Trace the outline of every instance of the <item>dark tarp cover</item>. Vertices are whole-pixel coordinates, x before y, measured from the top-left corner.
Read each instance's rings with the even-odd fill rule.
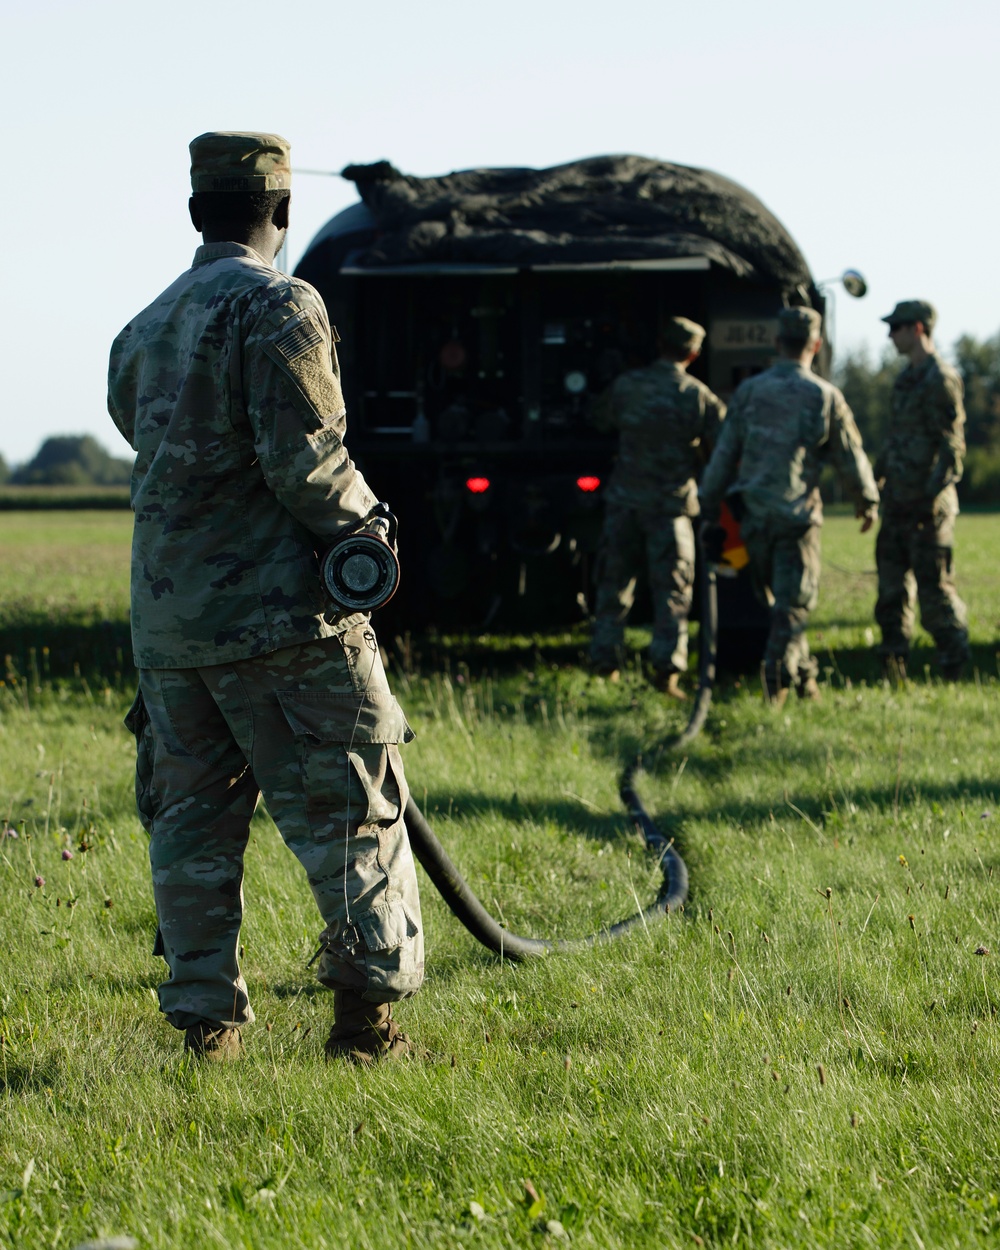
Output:
[[[378,233],[374,242],[353,257],[351,262],[369,268],[410,263],[507,264],[579,263],[703,256],[742,277],[759,279],[807,301],[812,284],[806,262],[784,227],[756,197],[734,182],[712,172],[631,155],[593,157],[542,170],[522,168],[478,169],[425,178],[402,174],[387,162],[346,167],[342,176],[356,183],[363,201],[375,218]]]

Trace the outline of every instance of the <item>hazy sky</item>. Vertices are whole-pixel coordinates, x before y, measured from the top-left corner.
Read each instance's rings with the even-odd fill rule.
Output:
[[[188,265],[198,240],[187,219],[188,140],[209,128],[277,130],[292,141],[293,167],[332,170],[385,157],[407,172],[429,174],[482,165],[549,165],[596,154],[630,152],[714,169],[748,186],[785,222],[819,280],[857,266],[870,281],[867,299],[836,298],[837,347],[882,346],[880,318],[901,297],[929,297],[940,309],[939,341],[947,347],[963,331],[983,338],[1000,330],[1000,177],[995,149],[1000,107],[996,52],[1000,7],[992,0],[841,0],[836,6],[787,0],[685,0],[509,0],[505,3],[302,0],[284,7],[255,0],[173,0],[169,6],[118,0],[38,0],[4,10],[3,115],[7,116],[7,297],[2,304],[3,384],[0,451],[11,464],[27,460],[49,434],[91,432],[117,455],[129,452],[104,411],[107,351],[116,331]],[[355,199],[353,186],[337,178],[300,177],[293,182],[292,263],[330,215]]]

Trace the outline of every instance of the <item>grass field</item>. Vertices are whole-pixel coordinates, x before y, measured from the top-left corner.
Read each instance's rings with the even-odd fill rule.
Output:
[[[128,622],[131,515],[130,511],[0,511],[0,649],[11,665],[34,685],[54,672],[58,677],[82,672],[87,678],[102,676],[116,683],[132,672]]]
[[[915,681],[896,691],[875,682],[866,639],[874,590],[872,546],[846,518],[827,524],[824,593],[812,637],[825,674],[823,703],[765,709],[751,680],[723,684],[703,735],[680,757],[649,751],[642,793],[686,856],[693,888],[684,913],[612,945],[514,967],[479,949],[422,877],[429,960],[426,987],[398,1016],[429,1053],[411,1065],[365,1073],[322,1062],[331,1004],[305,967],[320,927],[296,865],[261,810],[248,860],[244,968],[257,1012],[244,1063],[210,1071],[188,1063],[153,1001],[163,965],[149,955],[154,925],[144,835],[134,817],[124,684],[18,672],[0,688],[0,825],[15,830],[0,845],[0,1248],[73,1246],[89,1238],[129,1235],[142,1247],[898,1246],[961,1247],[1000,1245],[1000,1126],[997,959],[1000,955],[997,623],[1000,618],[1000,519],[963,517],[957,556],[961,591],[970,604],[977,668],[957,689],[922,676],[932,651],[918,652]],[[630,669],[615,686],[562,661],[583,638],[523,641],[521,664],[473,664],[457,643],[438,667],[400,669],[394,685],[419,736],[405,754],[414,796],[486,905],[518,933],[581,935],[652,901],[660,874],[628,827],[615,792],[621,762],[680,726],[680,717]],[[0,515],[4,586],[17,566],[37,657],[64,616],[103,621],[124,606],[128,517],[59,517]],[[6,603],[3,628],[25,628]],[[66,553],[81,582],[65,582]],[[489,639],[474,654],[504,652]]]

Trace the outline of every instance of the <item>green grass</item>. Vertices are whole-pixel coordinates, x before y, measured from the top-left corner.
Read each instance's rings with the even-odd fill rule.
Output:
[[[0,512],[0,652],[6,659],[6,667],[26,677],[33,687],[51,676],[83,675],[91,680],[101,676],[116,681],[134,678],[128,623],[129,599],[128,581],[132,518],[129,511],[69,511],[65,510]]]
[[[686,855],[693,888],[685,913],[616,944],[512,967],[480,950],[422,878],[429,961],[426,988],[397,1014],[430,1055],[411,1065],[363,1073],[321,1061],[331,1004],[305,967],[320,927],[297,866],[264,812],[256,816],[246,878],[245,970],[257,1014],[243,1064],[211,1071],[187,1063],[152,999],[163,965],[148,954],[154,925],[144,837],[134,817],[123,689],[16,679],[0,689],[0,812],[21,834],[0,843],[0,1247],[72,1246],[96,1235],[130,1234],[144,1247],[756,1246],[990,1246],[1000,1242],[1000,1101],[997,1097],[1000,929],[995,634],[1000,588],[991,564],[999,523],[988,516],[963,518],[957,560],[962,593],[970,602],[979,671],[956,689],[919,677],[897,692],[866,679],[865,635],[873,592],[871,545],[844,519],[827,526],[824,595],[813,638],[827,670],[822,704],[765,709],[750,682],[722,687],[705,732],[680,758],[650,752],[642,793]],[[412,791],[484,903],[519,933],[582,935],[654,898],[659,873],[629,829],[615,793],[621,762],[679,726],[680,717],[630,669],[616,686],[554,661],[538,639],[520,667],[397,672],[395,687],[419,736],[405,754]]]
[[[127,618],[129,563],[132,521],[130,512],[78,511],[0,512],[0,557],[4,591],[0,604],[0,627],[36,623],[43,628],[46,623],[56,624],[65,617],[87,624]]]
[[[129,554],[131,542],[131,511],[42,511],[0,512],[0,654],[5,658],[6,680],[20,674],[33,688],[50,677],[83,676],[91,680],[134,680],[129,631]]]

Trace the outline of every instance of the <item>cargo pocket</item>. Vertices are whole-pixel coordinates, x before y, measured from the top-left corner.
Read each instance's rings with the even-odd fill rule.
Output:
[[[367,836],[390,830],[401,821],[406,798],[399,770],[397,744],[411,740],[414,736],[396,699],[387,691],[335,693],[329,692],[278,692],[278,702],[294,736],[300,766],[308,825],[314,840],[321,841],[352,835]]]
[[[393,1001],[408,997],[416,992],[422,983],[424,967],[423,940],[418,916],[414,916],[401,899],[375,907],[356,918],[355,922],[366,946],[366,988],[363,996],[371,1001]]]
[[[123,722],[136,741],[136,758],[135,791],[137,811],[143,828],[149,833],[159,804],[153,784],[153,748],[150,721],[141,690],[139,690]]]
[[[396,949],[419,932],[419,927],[401,899],[375,907],[356,918],[356,923],[369,952],[382,952]]]
[[[412,893],[408,899],[396,897],[353,917],[351,921],[323,931],[320,941],[324,956],[319,976],[320,981],[331,988],[352,988],[369,1001],[388,1002],[410,997],[421,987],[424,973],[424,943],[415,878],[411,881]]]

